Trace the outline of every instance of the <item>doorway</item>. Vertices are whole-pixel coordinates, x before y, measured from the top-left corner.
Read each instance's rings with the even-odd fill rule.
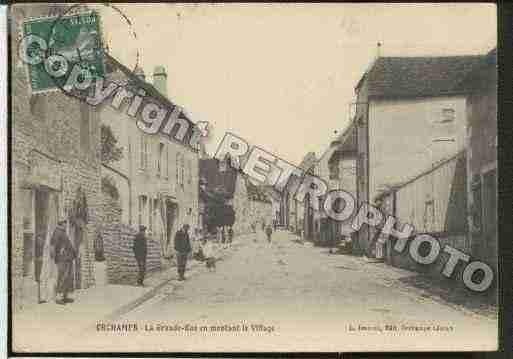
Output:
[[[49,251],[50,240],[57,223],[58,209],[58,194],[54,191],[41,186],[29,189],[21,189],[21,200],[23,208],[23,281],[24,305],[33,304],[37,303],[38,299],[48,299],[52,296],[51,287],[51,274]]]
[[[312,206],[310,204],[310,196],[311,195],[307,194],[304,201],[306,221],[305,219],[305,236],[307,240],[312,241],[314,240],[314,215]]]

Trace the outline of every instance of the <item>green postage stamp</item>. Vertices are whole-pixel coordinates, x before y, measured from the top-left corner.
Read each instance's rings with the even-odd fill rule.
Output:
[[[38,52],[43,60],[34,64],[27,64],[32,93],[38,93],[50,91],[64,87],[71,72],[77,65],[83,68],[87,68],[94,77],[104,76],[103,55],[100,28],[100,17],[95,11],[67,16],[40,18],[26,21],[23,25],[24,36],[34,35],[44,40],[42,43],[32,42],[26,53]],[[48,59],[54,55],[59,55],[66,58],[68,66],[58,69],[62,62],[48,63]],[[65,76],[50,76],[48,72],[48,66],[52,66],[55,71],[61,70]]]

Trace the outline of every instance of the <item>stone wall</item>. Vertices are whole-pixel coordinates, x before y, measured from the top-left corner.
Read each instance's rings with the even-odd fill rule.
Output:
[[[107,275],[109,284],[130,284],[135,285],[137,281],[138,269],[133,250],[133,243],[136,231],[129,227],[124,225],[119,225],[118,228],[107,235],[104,239],[105,256],[107,263]],[[147,273],[152,271],[161,269],[161,250],[159,242],[150,237],[147,239],[148,251],[146,269]]]
[[[235,212],[235,222],[233,226],[234,235],[238,235],[248,233],[251,231],[251,223],[259,220],[255,217],[253,217],[249,214],[251,214],[250,203],[246,186],[245,179],[241,174],[237,174],[234,195],[233,193],[233,198],[232,205]]]
[[[237,179],[234,196],[232,202],[235,213],[235,222],[233,226],[234,234],[237,235],[251,233],[252,231],[251,226],[252,222],[257,224],[257,230],[260,230],[262,222],[266,224],[272,224],[273,217],[272,204],[269,200],[269,202],[259,200],[255,200],[250,197],[247,186],[247,179],[243,176],[239,174]]]
[[[12,56],[11,79],[12,92],[17,95],[10,98],[12,109],[11,127],[12,131],[12,179],[11,186],[12,200],[11,237],[12,283],[13,289],[12,298],[14,310],[21,309],[24,303],[36,303],[38,297],[24,292],[28,285],[34,287],[34,277],[23,275],[24,235],[23,221],[30,217],[21,202],[23,196],[36,190],[49,192],[57,196],[58,208],[52,216],[65,216],[72,204],[80,188],[86,196],[88,210],[88,222],[84,229],[84,238],[81,246],[80,276],[82,289],[94,285],[94,240],[100,221],[101,210],[100,165],[99,155],[100,135],[97,113],[83,102],[58,91],[35,95],[30,92],[25,65],[18,57],[18,41],[22,35],[20,31],[22,21],[28,16],[37,16],[27,12],[28,7],[15,6],[12,10],[11,30],[13,35],[10,52]],[[81,141],[81,115],[88,110],[89,124],[87,142]],[[42,171],[46,175],[53,178],[53,185],[48,187],[48,179],[43,176],[33,176],[34,172]],[[44,15],[47,8],[41,4]]]

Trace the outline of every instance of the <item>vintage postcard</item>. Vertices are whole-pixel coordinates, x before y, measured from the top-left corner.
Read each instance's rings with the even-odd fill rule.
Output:
[[[13,353],[182,352],[353,352],[402,351],[493,351],[498,349],[497,139],[497,10],[494,4],[253,4],[247,3],[207,4],[64,4],[34,3],[9,6],[10,66],[10,294]]]

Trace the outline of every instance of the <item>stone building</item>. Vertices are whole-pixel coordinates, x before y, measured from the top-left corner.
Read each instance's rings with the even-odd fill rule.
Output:
[[[356,133],[350,125],[342,134],[333,140],[311,168],[316,176],[324,181],[328,187],[327,192],[335,190],[343,190],[350,194],[356,199]],[[342,222],[331,219],[324,212],[324,210],[316,211],[309,208],[310,217],[309,222],[313,221],[313,230],[309,231],[311,239],[317,244],[322,245],[334,244],[338,240],[352,236],[353,232],[351,225],[354,215]]]
[[[263,222],[265,225],[272,224],[273,219],[272,210],[272,204],[271,200],[265,192],[263,187],[252,183],[244,174],[238,171],[232,202],[231,202],[235,212],[235,222],[233,227],[235,234],[240,234],[251,233],[251,224],[255,224],[259,230]]]
[[[200,160],[200,174],[201,182],[200,199],[202,208],[206,208],[212,197],[212,193],[223,193],[226,205],[232,208],[235,215],[235,220],[232,227],[236,235],[250,233],[252,224],[272,224],[273,216],[271,201],[263,186],[252,184],[247,177],[241,172],[234,169],[224,161],[220,163],[217,159],[209,158]],[[206,224],[206,217],[202,220]],[[206,210],[203,215],[207,215]]]
[[[309,201],[309,196],[307,195],[302,203],[295,199],[294,201],[297,208],[296,215],[296,220],[300,235],[302,235],[304,239],[308,240],[313,241],[314,237],[314,225],[313,210]],[[300,167],[304,173],[308,173],[310,175],[314,175],[314,170],[317,159],[315,152],[308,152],[305,156],[301,162]]]
[[[262,187],[262,189],[267,196],[267,197],[271,202],[272,223],[278,225],[280,221],[280,209],[282,201],[282,197],[280,192],[277,191],[274,187],[269,185],[266,185]]]
[[[274,216],[273,218],[272,202],[271,198],[267,191],[266,187],[264,186],[253,184],[250,180],[246,178],[245,181],[246,187],[246,191],[248,196],[249,204],[249,213],[248,217],[250,218],[259,220],[267,225],[268,224],[273,224]]]
[[[141,224],[147,227],[146,233],[151,247],[158,248],[149,252],[157,257],[154,262],[150,257],[150,262],[158,263],[157,259],[170,258],[173,254],[173,241],[176,231],[184,224],[189,224],[192,230],[200,227],[198,195],[199,185],[199,150],[174,141],[161,133],[148,134],[138,128],[136,121],[140,114],[134,118],[129,116],[124,105],[117,109],[105,102],[98,110],[101,123],[110,127],[123,151],[122,159],[102,167],[102,176],[108,176],[114,183],[120,194],[121,222],[125,228],[132,228],[133,233]],[[107,56],[108,79],[123,84],[128,88],[146,91],[146,99],[172,110],[176,105],[167,98],[167,75],[164,67],[158,65],[153,72],[153,84],[148,83],[141,68],[132,71],[112,57]],[[186,136],[191,136],[193,123],[183,113],[181,117],[189,123]],[[109,243],[119,247],[118,241],[124,241],[117,235],[114,240],[110,239]],[[130,230],[124,230],[124,239],[130,241]],[[129,250],[125,256],[134,257]]]
[[[251,211],[251,206],[249,198],[248,189],[246,184],[246,180],[240,172],[236,172],[235,182],[234,187],[234,191],[232,197],[229,202],[232,206],[234,210],[235,214],[235,220],[233,228],[235,234],[240,234],[249,233],[251,230],[251,224],[258,221],[259,219],[250,215]]]
[[[363,75],[355,87],[356,99],[354,106],[354,115],[350,125],[356,133],[356,144],[357,208],[366,203],[372,203],[386,186],[394,185],[413,175],[422,171],[440,160],[448,158],[459,152],[465,147],[466,125],[466,89],[457,86],[483,58],[483,56],[447,56],[445,57],[377,57],[368,70]],[[353,249],[360,254],[374,255],[372,245],[376,233],[364,224],[359,232]]]
[[[213,230],[213,228],[209,228],[209,209],[212,208],[214,201],[222,201],[223,205],[229,205],[233,207],[232,199],[235,191],[235,187],[237,179],[237,172],[225,163],[221,164],[217,159],[207,157],[200,159],[199,164],[200,182],[199,195],[201,223],[203,229]]]
[[[33,95],[31,91],[25,63],[19,58],[18,44],[22,37],[21,23],[29,17],[48,16],[55,9],[47,3],[28,6],[12,6],[11,40],[11,91],[17,95],[11,97],[12,115],[11,122],[11,196],[11,256],[12,304],[16,310],[38,302],[36,277],[45,275],[50,260],[48,255],[49,241],[59,218],[66,218],[66,230],[78,253],[75,271],[75,287],[86,288],[94,285],[94,241],[99,225],[102,208],[100,182],[100,120],[97,112],[85,103],[58,91]],[[36,236],[42,237],[41,247],[36,247]],[[42,258],[42,265],[37,264],[37,257]]]

